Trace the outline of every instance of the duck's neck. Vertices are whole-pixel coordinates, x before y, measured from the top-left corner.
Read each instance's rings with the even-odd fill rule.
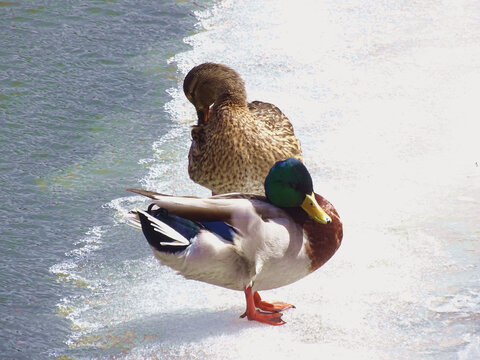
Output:
[[[303,225],[304,234],[307,239],[306,248],[307,252],[312,260],[310,270],[313,271],[319,268],[333,256],[340,246],[343,236],[343,226],[340,218],[336,210],[331,203],[319,195],[315,194],[316,199],[319,204],[327,213],[331,217],[332,222],[328,224],[321,224],[309,218],[307,220]]]
[[[233,105],[242,107],[246,107],[247,105],[246,97],[246,93],[244,89],[240,92],[238,90],[232,91],[228,89],[219,89],[216,98],[214,102],[214,106]]]
[[[338,218],[335,218],[330,224],[324,225],[317,223],[310,219],[303,224],[304,235],[308,240],[305,245],[306,246],[306,250],[311,260],[310,271],[314,271],[327,262],[335,253],[340,246],[343,234],[342,225]]]
[[[340,246],[343,235],[343,226],[338,214],[331,204],[325,199],[317,194],[315,194],[317,201],[323,209],[328,209],[328,213],[332,220],[331,224],[321,224],[309,217],[304,210],[299,207],[291,208],[282,208],[303,228],[304,234],[306,250],[312,260],[310,267],[312,272],[320,267],[331,258]]]
[[[285,208],[281,208],[290,215],[295,221],[297,223],[303,226],[305,222],[309,220],[309,216],[308,215],[304,210],[299,207],[283,207]]]

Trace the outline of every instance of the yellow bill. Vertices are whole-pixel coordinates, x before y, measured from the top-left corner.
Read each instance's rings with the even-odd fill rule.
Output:
[[[327,224],[331,223],[332,219],[320,206],[316,200],[314,193],[306,196],[301,206],[307,213],[314,220],[323,224]]]

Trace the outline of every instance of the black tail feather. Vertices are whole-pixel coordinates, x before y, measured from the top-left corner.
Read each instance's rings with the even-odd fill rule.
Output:
[[[144,235],[151,246],[159,251],[173,253],[183,251],[189,246],[190,240],[196,236],[200,230],[200,226],[196,223],[190,220],[179,217],[175,215],[169,214],[167,210],[162,208],[153,210],[151,205],[146,212],[138,212],[138,216],[141,224]],[[183,237],[180,241],[177,239]]]

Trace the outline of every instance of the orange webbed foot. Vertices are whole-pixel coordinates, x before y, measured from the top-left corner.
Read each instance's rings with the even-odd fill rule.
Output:
[[[282,302],[277,301],[273,302],[267,302],[262,300],[258,292],[255,292],[253,296],[255,305],[258,309],[270,312],[278,312],[295,307],[294,305]]]
[[[259,322],[271,325],[282,325],[286,323],[281,317],[283,314],[279,312],[265,312],[254,309],[255,310],[247,313],[247,311],[239,317],[242,318],[247,317],[248,320],[258,321]]]
[[[253,295],[251,287],[247,287],[244,292],[246,297],[247,307],[245,313],[240,316],[241,318],[246,317],[250,320],[252,320],[264,323],[271,325],[282,325],[286,323],[281,317],[283,314],[279,311],[286,309],[295,307],[293,305],[281,302],[267,303],[269,302],[262,301],[260,295],[256,291]]]

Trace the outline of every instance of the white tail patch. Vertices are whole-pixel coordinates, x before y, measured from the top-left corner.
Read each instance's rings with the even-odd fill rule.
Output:
[[[131,210],[125,217],[126,221],[127,219],[127,224],[132,227],[138,230],[142,230],[140,221],[138,215],[137,210]]]
[[[173,241],[169,242],[160,242],[160,245],[165,246],[187,246],[191,243],[182,235],[174,229],[168,225],[157,219],[146,212],[141,210],[136,210],[137,213],[141,213],[149,220],[150,224],[155,231],[161,233]],[[139,220],[137,216],[137,221],[139,224]]]

